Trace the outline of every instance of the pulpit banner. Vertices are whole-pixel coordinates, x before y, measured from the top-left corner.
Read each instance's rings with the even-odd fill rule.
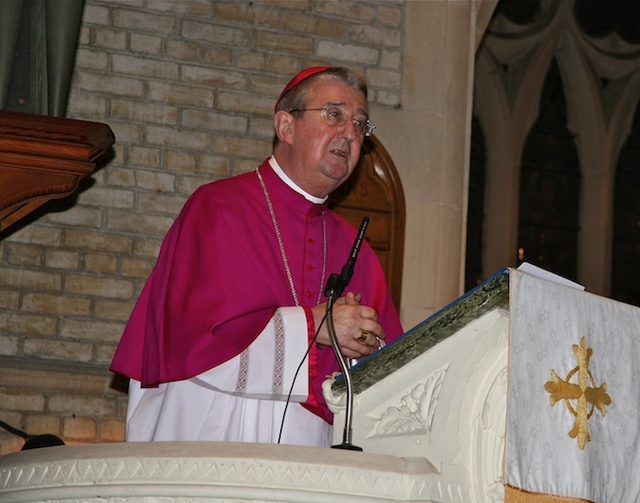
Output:
[[[567,287],[517,270],[510,270],[510,327],[505,468],[505,503],[536,502],[586,501],[598,503],[640,502],[640,330],[640,308]]]

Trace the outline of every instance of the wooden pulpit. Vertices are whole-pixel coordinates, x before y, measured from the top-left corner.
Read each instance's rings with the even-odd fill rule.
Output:
[[[107,152],[115,140],[112,131],[106,124],[62,118],[0,110],[0,231],[5,229],[50,200],[66,197],[76,190],[81,179],[93,173],[96,168],[96,160]]]

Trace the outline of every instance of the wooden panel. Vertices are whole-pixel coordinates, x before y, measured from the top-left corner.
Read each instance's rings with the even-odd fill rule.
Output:
[[[351,178],[333,193],[330,200],[330,207],[357,228],[365,215],[371,219],[365,237],[375,251],[383,267],[394,302],[399,310],[401,297],[404,245],[405,215],[405,201],[401,184],[396,168],[386,150],[374,135],[365,139],[359,164]]]

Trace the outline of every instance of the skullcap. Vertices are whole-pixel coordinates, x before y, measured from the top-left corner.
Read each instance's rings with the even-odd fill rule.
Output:
[[[302,81],[307,78],[315,74],[328,70],[331,67],[327,66],[317,66],[304,69],[291,79],[285,87],[278,98],[275,105],[275,110],[277,110],[278,105],[285,94],[294,87],[298,85]]]

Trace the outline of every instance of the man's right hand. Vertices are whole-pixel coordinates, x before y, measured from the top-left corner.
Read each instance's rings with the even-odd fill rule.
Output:
[[[334,326],[339,347],[345,358],[360,359],[373,353],[379,349],[382,341],[385,337],[385,333],[382,327],[377,321],[377,312],[371,307],[360,304],[361,294],[356,294],[348,291],[346,295],[336,300],[333,306],[333,314]],[[326,313],[326,302],[312,308],[316,330]],[[331,343],[326,321],[322,326],[317,336],[316,342],[330,347]]]

